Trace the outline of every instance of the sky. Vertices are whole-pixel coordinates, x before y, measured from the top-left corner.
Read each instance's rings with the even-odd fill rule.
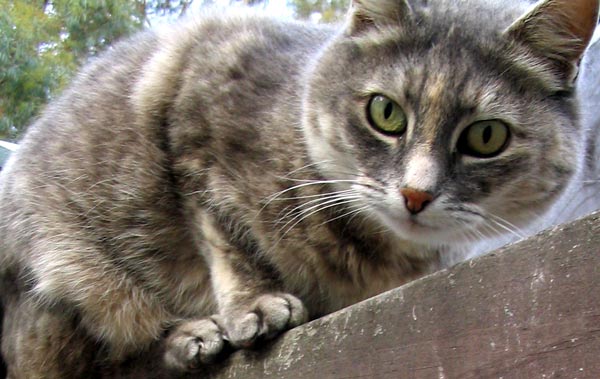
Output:
[[[262,4],[255,7],[272,16],[280,18],[288,18],[292,19],[294,15],[293,9],[287,5],[287,0],[267,0]],[[178,14],[171,15],[160,15],[150,16],[150,26],[156,26],[171,23],[177,21]],[[224,9],[235,7],[242,8],[246,6],[241,2],[233,2],[230,0],[213,0],[213,5],[210,6],[217,9],[222,8]],[[188,9],[187,14],[193,17],[195,15],[199,15],[203,12],[201,8],[203,2],[198,0],[193,2],[191,7]]]
[[[259,5],[258,8],[260,9],[264,9],[265,12],[274,16],[281,17],[293,17],[293,10],[287,4],[287,0],[270,0],[266,1],[264,5]],[[221,7],[231,7],[231,0],[214,0],[215,5]]]

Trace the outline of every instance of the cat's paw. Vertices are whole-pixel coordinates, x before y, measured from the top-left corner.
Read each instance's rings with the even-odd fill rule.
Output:
[[[231,313],[224,315],[224,328],[225,338],[229,341],[231,345],[237,348],[246,348],[252,346],[257,340],[270,339],[284,331],[304,323],[308,320],[308,315],[306,309],[301,301],[297,298],[289,294],[280,293],[278,294],[268,294],[260,296],[249,306]]]
[[[218,358],[224,350],[226,339],[234,348],[246,348],[252,346],[257,340],[270,339],[284,331],[299,325],[307,321],[307,312],[302,302],[294,296],[287,294],[269,294],[258,297],[249,307],[245,307],[228,312],[224,315],[215,315],[210,318],[183,322],[174,329],[166,339],[164,358],[166,364],[169,368],[184,371],[194,370],[205,364],[210,364]]]
[[[168,367],[183,371],[188,371],[198,368],[200,365],[212,363],[222,351],[224,346],[223,334],[221,328],[216,321],[210,318],[183,322],[174,329],[167,338],[166,342],[164,358]]]

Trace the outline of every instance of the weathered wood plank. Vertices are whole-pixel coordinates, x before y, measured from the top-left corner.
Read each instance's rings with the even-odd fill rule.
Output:
[[[208,371],[186,376],[186,378],[233,379],[277,378],[282,379],[357,379],[375,378],[426,379],[543,379],[547,378],[600,379],[600,212],[583,219],[550,230],[522,242],[444,270],[292,330],[263,348],[252,351],[240,351]],[[106,373],[110,378],[164,378],[173,376],[160,370],[160,358],[156,356],[121,368],[120,372]]]
[[[227,378],[353,379],[366,378],[443,378],[478,379],[493,378],[514,379],[549,378],[600,378],[600,213],[571,224],[559,227],[493,253],[437,273],[295,329],[262,350],[238,352],[207,377],[214,379]]]

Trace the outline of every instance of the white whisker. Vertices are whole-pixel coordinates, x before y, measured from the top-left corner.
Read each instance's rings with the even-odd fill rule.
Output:
[[[313,167],[317,167],[322,164],[324,164],[330,162],[329,160],[324,160],[322,161],[310,163],[295,169],[291,171],[284,177],[279,177],[278,175],[278,178],[290,179],[289,176],[297,173],[303,170]]]
[[[321,226],[334,221],[345,217],[350,216],[349,221],[350,221],[360,213],[365,210],[369,208],[369,207],[370,206],[366,205],[364,206],[359,208],[353,209],[341,215],[335,217],[319,224],[316,226]]]
[[[321,211],[334,207],[342,205],[348,204],[359,201],[360,197],[345,199],[337,199],[324,202],[328,204],[319,204],[310,208],[315,210],[310,211],[308,210],[304,210],[301,215],[296,216],[281,227],[280,230],[281,231],[287,227],[287,228],[282,234],[276,244],[280,242],[290,231],[300,223],[309,217]],[[293,222],[291,226],[290,224]],[[289,227],[286,226],[290,225]]]
[[[278,199],[283,195],[289,192],[307,187],[314,185],[319,185],[339,183],[340,182],[357,184],[352,180],[346,180],[342,181],[336,180],[313,180],[315,181],[306,182],[290,187],[271,195],[264,199],[266,203],[260,208],[255,217],[255,219],[263,212],[265,208],[271,204],[274,201]],[[318,194],[313,196],[319,196]]]
[[[502,229],[512,234],[520,239],[525,239],[525,234],[521,232],[520,228],[511,223],[503,218],[490,213],[488,213],[490,219],[487,219]]]
[[[348,189],[348,190],[335,191],[322,194],[310,195],[299,196],[289,197],[279,197],[273,200],[279,201],[292,200],[297,200],[313,198],[318,198],[331,195],[349,193],[354,192],[356,191],[352,189]]]
[[[322,203],[323,201],[343,197],[342,195],[348,195],[352,194],[356,195],[354,190],[347,191],[343,191],[328,193],[320,195],[314,195],[320,197],[300,204],[288,211],[282,216],[279,217],[279,219],[284,219],[295,212],[303,208],[312,204],[318,203]],[[282,210],[282,212],[286,210],[287,207]],[[315,196],[310,196],[311,199]]]
[[[322,209],[327,209],[325,208],[319,208],[321,207],[332,204],[334,205],[339,202],[348,200],[355,201],[361,198],[359,196],[345,196],[341,197],[328,198],[314,205],[312,205],[305,209],[302,209],[302,211],[297,214],[284,224],[282,228],[284,228],[290,223],[294,221],[299,218],[302,220],[307,213],[310,213],[310,215],[314,214],[313,209],[317,212]],[[288,215],[294,212],[287,212],[284,218]],[[294,208],[301,209],[302,206]]]
[[[354,180],[314,180],[316,181],[305,182],[285,189],[272,195],[267,198],[269,202],[288,192],[310,186],[314,185],[333,184],[342,183],[346,183],[361,184]]]

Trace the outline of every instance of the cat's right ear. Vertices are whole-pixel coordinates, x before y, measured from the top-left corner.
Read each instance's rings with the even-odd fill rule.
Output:
[[[350,35],[359,35],[373,29],[384,29],[388,27],[396,27],[408,21],[412,12],[410,5],[404,0],[352,0],[350,24],[347,30]]]

